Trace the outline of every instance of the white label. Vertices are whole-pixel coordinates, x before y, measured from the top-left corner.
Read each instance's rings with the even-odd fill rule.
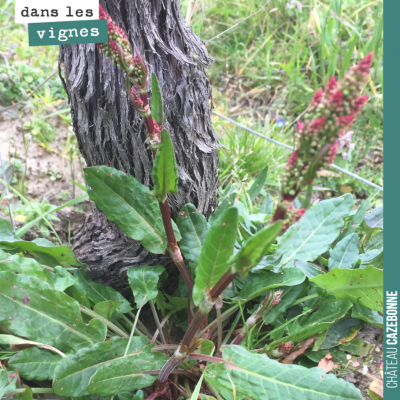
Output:
[[[58,0],[15,0],[15,23],[22,23],[50,22],[59,21],[68,21],[91,20],[99,19],[99,0],[68,0],[65,2],[61,2]]]

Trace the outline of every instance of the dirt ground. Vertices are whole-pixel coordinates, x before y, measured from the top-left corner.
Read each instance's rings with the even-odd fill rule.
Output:
[[[74,159],[71,170],[69,155],[65,153],[68,131],[66,125],[61,123],[58,117],[54,117],[47,121],[58,129],[58,134],[51,143],[51,151],[47,150],[32,139],[29,146],[27,157],[27,169],[25,181],[26,186],[25,197],[40,203],[46,198],[52,205],[60,205],[84,193],[83,191],[71,182],[73,173],[74,180],[85,186],[82,174],[81,166],[78,159]],[[0,115],[0,149],[3,162],[17,158],[21,158],[23,169],[25,164],[25,154],[22,128],[25,122],[30,120],[29,114],[19,119],[13,119]],[[70,222],[72,234],[83,222],[86,213],[91,211],[91,204],[87,201],[74,206],[67,207],[55,214],[62,222],[54,222],[54,227],[59,234],[61,239],[66,242],[68,237],[68,227]],[[51,181],[51,176],[47,171],[57,170],[61,177]],[[23,239],[31,240],[35,237],[34,232],[30,231]],[[19,180],[23,172],[17,172]],[[7,218],[3,213],[0,217]],[[23,223],[16,221],[19,226]],[[84,160],[80,159],[83,166]]]

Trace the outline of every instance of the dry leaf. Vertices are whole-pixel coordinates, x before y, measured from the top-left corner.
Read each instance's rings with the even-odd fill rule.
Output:
[[[320,361],[318,365],[325,373],[331,372],[330,371],[338,366],[338,364],[336,364],[333,362],[333,358],[330,353],[327,353],[325,357],[322,359]]]
[[[331,171],[325,170],[321,170],[317,172],[317,175],[323,177],[340,177],[340,175]]]
[[[383,398],[383,381],[377,380],[374,381],[370,383],[369,389],[374,393],[382,398]]]

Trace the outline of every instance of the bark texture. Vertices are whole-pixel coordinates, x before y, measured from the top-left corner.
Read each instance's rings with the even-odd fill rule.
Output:
[[[217,205],[218,165],[217,140],[211,121],[212,93],[204,68],[212,61],[204,45],[182,18],[179,0],[108,0],[101,2],[104,9],[110,14],[114,21],[128,33],[131,44],[135,43],[147,62],[150,79],[152,71],[156,74],[162,88],[165,106],[165,121],[163,126],[168,130],[175,148],[180,178],[178,195],[168,195],[173,219],[184,204],[191,202],[206,216],[210,215]],[[74,130],[77,136],[79,148],[88,166],[99,165],[109,165],[132,175],[146,185],[152,187],[151,171],[152,167],[152,156],[145,144],[147,132],[142,118],[130,104],[124,86],[125,74],[118,69],[115,63],[99,52],[94,44],[61,46],[59,61],[61,77],[71,105]],[[92,267],[92,276],[98,280],[122,290],[127,287],[126,270],[129,266],[151,265],[165,263],[165,258],[148,254],[140,244],[128,238],[96,209],[93,215],[88,216],[80,231],[75,235],[73,248],[78,258]],[[149,79],[149,97],[151,97],[151,84]]]

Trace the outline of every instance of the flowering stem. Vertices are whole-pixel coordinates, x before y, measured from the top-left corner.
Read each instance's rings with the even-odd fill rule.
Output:
[[[312,183],[310,183],[307,188],[307,191],[306,196],[303,200],[302,204],[301,205],[302,208],[307,208],[310,202],[312,194]]]
[[[159,202],[159,206],[167,238],[167,249],[170,254],[172,259],[178,268],[185,282],[189,292],[189,296],[191,297],[192,292],[194,284],[193,280],[183,260],[180,249],[177,243],[174,233],[171,220],[168,202],[166,199],[165,202]]]
[[[109,16],[100,7],[100,18],[108,19],[109,32],[112,36],[116,31],[122,38],[121,44],[112,39],[109,47],[100,44],[100,48],[113,57],[126,73],[125,88],[131,103],[134,107],[143,117],[148,133],[151,145],[155,146],[160,143],[160,128],[154,122],[149,104],[147,92],[147,68],[138,50],[135,45],[137,57],[133,57],[130,49],[128,40],[124,32],[117,28]],[[159,206],[167,238],[167,248],[171,256],[181,273],[191,295],[194,283],[184,262],[174,234],[169,208],[168,201],[159,202]],[[154,146],[152,151],[154,159],[157,150]],[[134,64],[129,66],[126,63],[127,60]],[[131,88],[131,81],[135,83]],[[132,61],[128,58],[132,57]],[[136,84],[137,90],[135,89]]]
[[[158,384],[162,386],[162,385],[166,384],[168,378],[174,368],[182,361],[188,357],[191,353],[190,347],[203,321],[208,315],[216,301],[229,284],[238,276],[238,273],[232,273],[230,268],[220,279],[214,287],[210,291],[208,298],[211,307],[208,309],[203,309],[199,306],[196,312],[181,342],[180,346],[172,357],[167,362],[161,370],[158,380]]]

